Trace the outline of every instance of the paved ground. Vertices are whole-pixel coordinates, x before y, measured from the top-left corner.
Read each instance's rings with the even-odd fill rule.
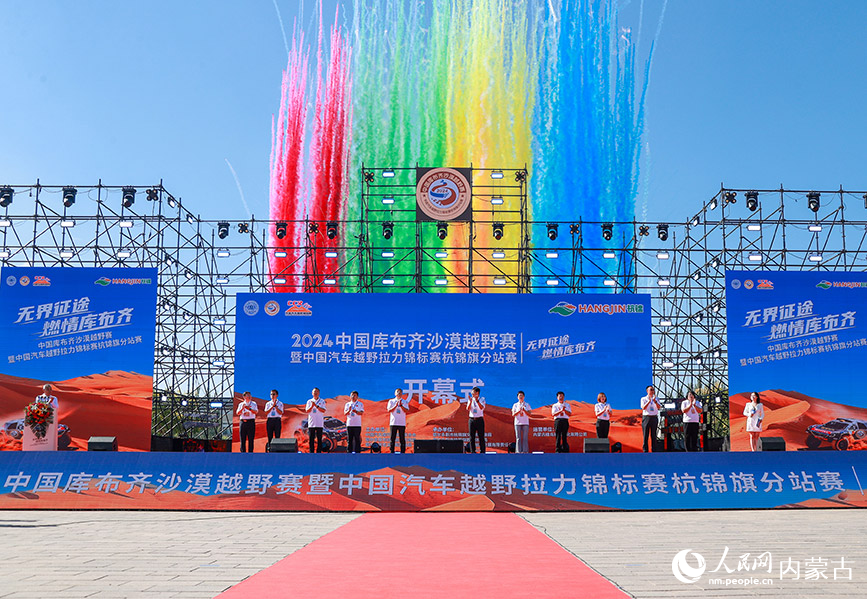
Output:
[[[727,598],[754,597],[818,598],[863,597],[867,574],[867,519],[862,511],[849,510],[633,513],[537,513],[524,518],[636,598],[675,597]],[[209,598],[354,518],[354,514],[136,512],[84,512],[0,511],[0,597],[72,599],[82,597],[115,598],[187,597]],[[688,549],[704,557],[707,571],[717,568],[726,546],[730,549],[723,563],[735,572],[706,572],[693,584],[680,583],[672,574],[672,560],[677,552]],[[750,553],[749,563],[762,552],[770,552],[772,573],[736,570],[741,554]],[[772,579],[772,585],[712,584],[710,577],[741,581],[747,578]],[[779,579],[779,561],[799,566],[799,580]],[[287,597],[306,585],[304,572],[287,584]],[[472,544],[461,539],[454,548],[472,554]],[[842,580],[841,558],[845,560],[842,568],[851,568],[851,580]],[[686,565],[698,566],[698,557],[689,554]],[[807,575],[828,577],[824,580],[803,580]],[[533,597],[545,597],[544,589],[534,589]],[[582,597],[578,587],[574,597]]]

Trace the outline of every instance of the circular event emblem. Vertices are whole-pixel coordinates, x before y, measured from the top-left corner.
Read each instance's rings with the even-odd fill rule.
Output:
[[[245,303],[243,308],[246,315],[251,317],[256,315],[259,310],[259,303],[253,300],[250,300]]]
[[[746,280],[745,279],[744,284],[745,289],[752,289],[754,286],[754,282],[751,280]]]
[[[740,280],[734,278],[731,282],[731,287],[736,290],[740,288],[741,284]]]
[[[11,275],[7,277],[6,282],[7,286],[11,286],[10,287],[15,285],[17,281],[16,277]]]
[[[30,281],[29,277],[27,276],[21,276],[19,279],[19,283],[23,286],[25,286],[29,285]]]
[[[463,214],[469,206],[471,200],[469,183],[465,176],[456,170],[449,168],[435,168],[424,174],[417,183],[416,193],[417,205],[426,215],[435,220],[442,221],[452,220]]]
[[[272,300],[267,302],[264,306],[264,310],[267,315],[272,316],[276,315],[280,309],[278,302]]]

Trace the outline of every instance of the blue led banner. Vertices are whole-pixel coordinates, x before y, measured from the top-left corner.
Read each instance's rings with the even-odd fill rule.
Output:
[[[149,449],[157,277],[157,269],[109,268],[40,268],[4,268],[0,274],[0,333],[4,341],[0,369],[0,413],[4,418],[4,433],[0,442],[14,449],[21,432],[18,422],[26,404],[40,394],[44,383],[53,384],[53,393],[59,400],[60,447],[84,449],[88,436],[106,434],[118,437],[123,448]]]
[[[62,452],[51,458],[36,452],[0,453],[0,509],[175,509],[220,510],[374,511],[469,510],[480,511],[569,510],[660,510],[797,507],[867,507],[863,484],[867,479],[867,454],[860,452],[841,453],[832,463],[821,452],[607,454],[485,455],[426,454],[411,455],[155,453],[123,454],[108,452]]]
[[[733,449],[746,449],[744,406],[752,392],[759,392],[765,411],[762,436],[783,436],[789,449],[811,448],[867,449],[867,402],[860,373],[867,358],[867,274],[817,271],[803,272],[727,271],[726,276],[726,296],[730,395]]]

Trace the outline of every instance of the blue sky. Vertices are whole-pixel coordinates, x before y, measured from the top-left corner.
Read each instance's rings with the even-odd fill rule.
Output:
[[[267,219],[268,169],[272,115],[278,107],[280,76],[287,57],[276,13],[271,0],[131,3],[100,0],[77,2],[4,0],[0,5],[0,132],[0,184],[89,184],[94,183],[147,185],[160,180],[193,211],[211,219],[248,216],[226,160],[234,167],[252,214]],[[865,189],[865,148],[864,71],[867,41],[861,29],[867,20],[867,2],[822,3],[817,1],[669,0],[656,50],[647,101],[646,145],[638,202],[646,202],[646,219],[682,221],[718,190],[721,182],[731,187],[825,189]],[[662,0],[646,0],[644,35],[654,32]],[[300,3],[278,0],[288,34]],[[639,2],[623,2],[622,24],[636,27]],[[309,29],[314,4],[307,1],[303,21]],[[326,2],[325,14],[332,14],[333,2]]]

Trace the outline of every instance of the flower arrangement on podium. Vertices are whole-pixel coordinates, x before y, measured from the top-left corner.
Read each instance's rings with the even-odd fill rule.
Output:
[[[25,408],[25,425],[29,426],[34,435],[38,438],[44,438],[47,433],[48,427],[53,421],[54,409],[49,403],[37,401],[34,401]]]

